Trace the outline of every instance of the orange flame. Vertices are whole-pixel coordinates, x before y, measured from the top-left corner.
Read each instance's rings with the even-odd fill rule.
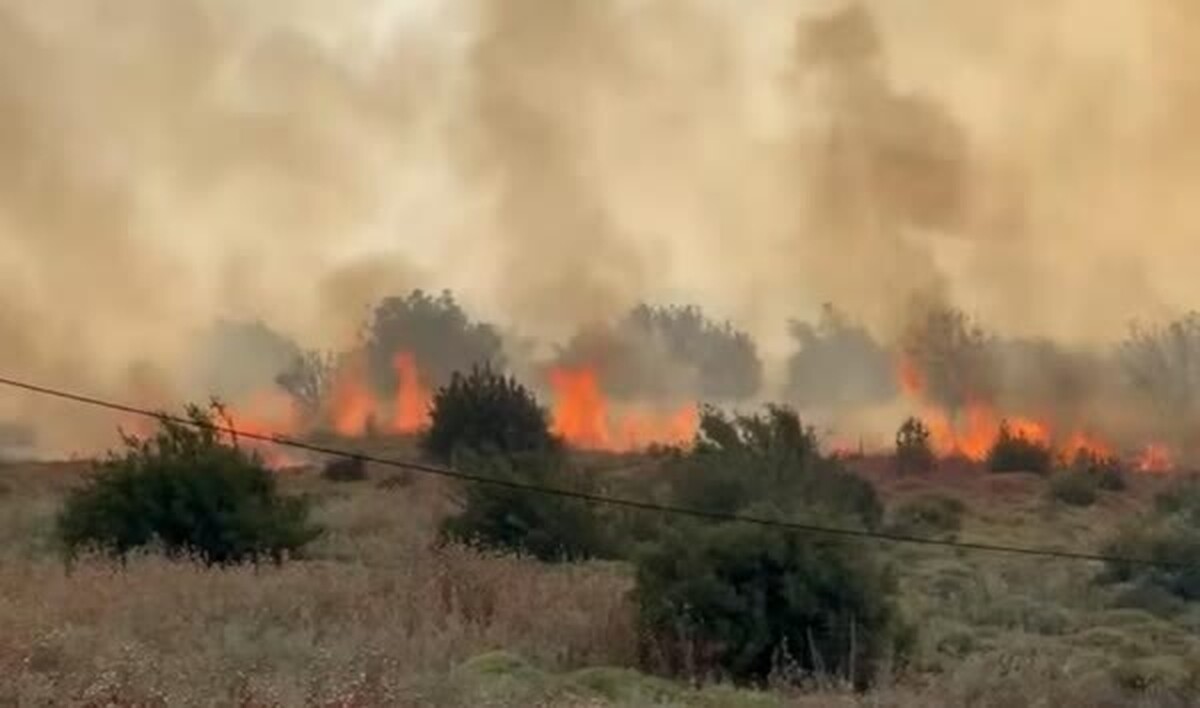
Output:
[[[365,368],[362,362],[356,359],[344,365],[335,376],[331,392],[330,415],[333,428],[338,434],[347,437],[355,437],[365,435],[374,413],[375,402],[366,383]]]
[[[576,447],[588,449],[626,451],[643,448],[651,444],[685,444],[693,439],[699,423],[699,410],[697,404],[689,404],[667,414],[644,409],[629,409],[614,415],[602,391],[598,375],[593,368],[585,366],[577,368],[554,368],[548,374],[555,399],[552,421],[554,432]]]
[[[1169,447],[1162,443],[1150,443],[1144,447],[1135,460],[1135,467],[1139,472],[1154,473],[1168,472],[1174,468],[1173,458]]]
[[[400,352],[395,357],[393,363],[398,379],[398,386],[394,407],[392,428],[394,432],[402,434],[411,434],[429,425],[429,408],[432,398],[428,389],[423,385],[415,356],[408,352]]]

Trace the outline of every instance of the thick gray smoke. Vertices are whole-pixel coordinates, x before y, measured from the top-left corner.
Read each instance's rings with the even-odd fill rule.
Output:
[[[1033,360],[1068,372],[1038,383],[1069,392],[1134,318],[1175,319],[1200,297],[1190,266],[1199,214],[1188,191],[1200,172],[1197,10],[1181,0],[1052,0],[1028,7],[997,1],[915,0],[725,3],[708,0],[349,0],[343,3],[211,0],[0,0],[0,370],[155,405],[205,395],[210,382],[194,370],[199,343],[216,320],[263,321],[305,349],[347,349],[376,302],[417,288],[452,288],[468,311],[510,333],[562,343],[582,327],[613,321],[637,302],[694,302],[754,336],[764,369],[763,396],[779,393],[795,343],[785,325],[792,317],[817,317],[823,301],[845,309],[883,349],[896,349],[910,320],[913,296],[969,312],[1003,339],[1050,341],[1064,356],[1026,346],[997,375],[1003,399]],[[35,419],[53,450],[81,449],[109,439],[112,420],[5,394],[0,419]],[[1112,403],[1079,394],[1072,405],[1089,411]]]

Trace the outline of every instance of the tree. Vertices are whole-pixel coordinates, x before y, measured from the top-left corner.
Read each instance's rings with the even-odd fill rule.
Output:
[[[229,400],[267,388],[301,353],[301,349],[294,341],[259,321],[220,320],[204,332],[196,348],[196,367],[199,377],[199,384],[206,393]]]
[[[899,473],[919,472],[930,471],[936,466],[936,457],[930,443],[930,432],[928,428],[921,420],[910,416],[900,427],[896,436],[896,468]]]
[[[824,304],[818,323],[792,322],[789,329],[799,348],[788,359],[788,394],[791,400],[812,405],[857,406],[892,399],[896,391],[890,354],[862,327],[851,322],[830,304]]]
[[[314,421],[318,419],[331,391],[337,364],[337,356],[333,353],[308,350],[294,357],[289,366],[275,377],[276,384],[291,396],[310,421]]]
[[[1195,439],[1191,432],[1191,423],[1200,412],[1200,313],[1192,312],[1177,320],[1161,326],[1133,325],[1127,339],[1118,346],[1117,356],[1129,385],[1151,406],[1159,424],[1173,431],[1181,447],[1190,448],[1195,445]]]
[[[422,449],[433,458],[446,462],[450,461],[455,453],[465,450],[505,455],[558,449],[560,443],[550,432],[546,413],[532,393],[513,378],[494,371],[490,366],[474,366],[468,374],[454,373],[449,383],[434,394],[431,411],[431,424],[421,440]]]
[[[465,371],[476,365],[488,364],[498,368],[503,365],[501,337],[491,325],[472,321],[448,290],[435,297],[420,290],[415,290],[407,296],[386,298],[375,307],[364,333],[368,368],[373,387],[380,396],[392,396],[399,384],[395,363],[398,354],[407,353],[413,356],[419,366],[424,385],[434,387],[447,383],[455,371]]]
[[[989,350],[991,339],[963,312],[954,308],[933,306],[924,308],[924,313],[911,323],[903,335],[901,345],[907,364],[920,372],[924,388],[921,393],[930,400],[944,406],[953,418],[971,401],[989,400],[993,392],[993,368]]]
[[[309,502],[279,493],[274,475],[253,452],[248,452],[215,428],[219,421],[228,422],[221,407],[214,403],[209,411],[193,405],[186,409],[187,423],[162,417],[157,434],[143,439],[124,435],[124,451],[111,453],[98,467],[87,485],[70,493],[58,518],[58,534],[69,551],[92,547],[119,556],[137,548],[159,543],[170,555],[193,555],[210,564],[225,564],[268,557],[279,561],[285,553],[297,551],[321,532],[309,519]]]

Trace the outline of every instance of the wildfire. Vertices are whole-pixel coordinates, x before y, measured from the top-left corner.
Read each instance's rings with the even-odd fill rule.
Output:
[[[399,352],[394,359],[394,366],[398,380],[392,428],[394,432],[402,434],[411,434],[427,426],[429,422],[429,408],[432,397],[429,391],[423,384],[415,356],[408,352]]]
[[[630,408],[614,414],[601,389],[599,378],[594,369],[585,366],[577,368],[555,368],[550,371],[549,378],[555,399],[552,421],[554,431],[572,445],[580,448],[622,451],[638,449],[653,443],[672,444],[685,444],[692,439],[698,426],[699,410],[694,403],[666,413],[646,409]]]
[[[345,437],[365,435],[374,416],[376,403],[367,384],[365,363],[358,357],[342,366],[335,376],[332,388],[330,404],[331,408],[330,415],[334,431]]]
[[[929,429],[932,446],[939,455],[960,455],[976,461],[984,460],[996,439],[1002,424],[1006,423],[1012,434],[1049,447],[1062,456],[1070,458],[1082,451],[1098,457],[1112,457],[1115,447],[1088,430],[1075,430],[1061,437],[1051,424],[1042,419],[1023,416],[1003,415],[987,402],[980,400],[970,401],[957,416],[952,416],[942,407],[930,401],[927,393],[925,377],[914,362],[903,356],[897,363],[896,377],[901,390],[920,407],[920,416]],[[1157,471],[1173,468],[1171,450],[1163,444],[1153,444],[1146,447],[1135,459],[1135,468],[1142,471]]]
[[[1159,473],[1169,471],[1174,467],[1173,457],[1168,446],[1162,443],[1150,443],[1144,447],[1135,460],[1135,467],[1138,471],[1150,473]]]

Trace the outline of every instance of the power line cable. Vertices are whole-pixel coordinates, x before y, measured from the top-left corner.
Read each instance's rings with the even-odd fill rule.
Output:
[[[1092,553],[922,537],[896,533],[827,526],[677,506],[524,483],[474,474],[446,467],[411,461],[391,459],[305,442],[279,435],[269,435],[241,430],[229,425],[205,424],[192,419],[0,376],[0,385],[40,395],[142,417],[194,427],[205,428],[241,439],[251,440],[333,457],[356,460],[464,482],[629,509],[695,518],[709,521],[741,523],[808,534],[957,549],[969,551],[1051,558],[1079,561],[1113,563],[1178,570],[1195,568],[1194,564]]]

